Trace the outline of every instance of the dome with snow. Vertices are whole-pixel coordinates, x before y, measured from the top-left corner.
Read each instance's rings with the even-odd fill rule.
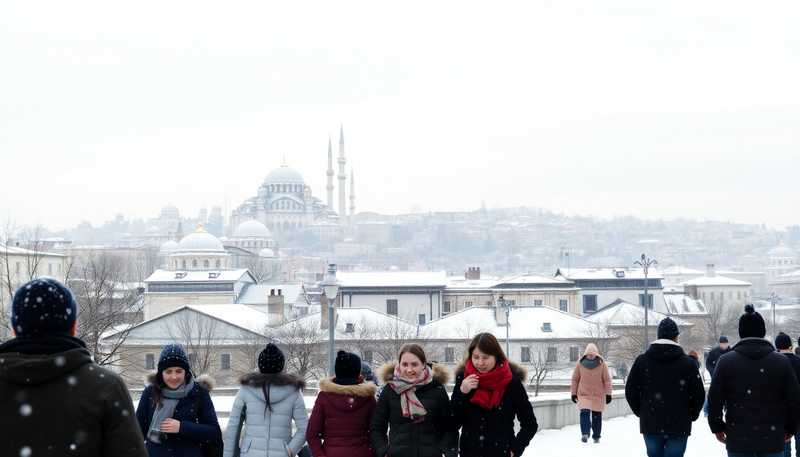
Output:
[[[204,230],[201,222],[196,232],[189,235],[182,239],[178,245],[178,250],[184,252],[220,252],[224,251],[222,243],[213,235]]]
[[[222,242],[228,241],[229,240],[226,236],[222,236],[218,239]]]
[[[172,240],[168,240],[161,245],[160,249],[160,253],[163,254],[169,254],[177,250],[179,246],[178,243]]]
[[[782,240],[781,245],[778,247],[771,249],[768,253],[769,257],[776,258],[796,258],[797,256],[795,252],[791,249],[786,246]]]
[[[262,258],[274,258],[275,256],[274,252],[270,249],[267,248],[263,249],[259,252],[259,257]]]
[[[167,204],[162,208],[160,218],[179,218],[180,214],[178,209],[175,205]]]
[[[233,238],[269,238],[270,234],[269,230],[265,225],[258,221],[254,220],[249,220],[239,225],[235,230],[233,234]]]
[[[264,184],[303,184],[304,182],[300,173],[284,164],[284,165],[273,170],[266,176]]]
[[[161,230],[159,228],[155,226],[151,226],[146,230],[146,234],[149,235],[159,235],[161,234]]]

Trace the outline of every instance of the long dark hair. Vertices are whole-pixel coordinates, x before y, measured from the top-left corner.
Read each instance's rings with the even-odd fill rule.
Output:
[[[163,378],[163,371],[158,371],[156,375],[152,384],[151,396],[153,400],[155,405],[161,405],[163,401],[163,389],[167,386]],[[190,370],[185,370],[184,385],[192,379],[192,374]]]
[[[475,335],[469,344],[468,351],[465,356],[464,363],[471,359],[474,349],[478,349],[485,354],[495,357],[498,365],[502,362],[506,362],[507,358],[497,338],[492,333],[480,333]]]

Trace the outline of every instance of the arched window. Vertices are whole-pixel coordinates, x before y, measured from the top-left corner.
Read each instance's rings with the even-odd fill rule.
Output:
[[[215,265],[217,269],[219,269],[221,264],[220,260],[218,260],[220,259],[216,260]]]
[[[182,269],[186,269],[187,266],[186,261],[184,258],[182,261]]]
[[[193,267],[197,267],[198,264],[197,259],[193,259],[192,261],[192,265]]]
[[[207,268],[208,268],[210,264],[208,259],[205,259],[203,263],[204,263],[204,267]]]

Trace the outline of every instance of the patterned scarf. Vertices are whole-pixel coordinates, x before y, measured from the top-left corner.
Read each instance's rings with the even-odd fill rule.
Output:
[[[411,419],[413,423],[423,422],[427,412],[417,397],[415,393],[418,387],[426,385],[433,381],[433,373],[431,367],[426,364],[424,370],[418,378],[414,380],[408,380],[402,377],[400,371],[400,366],[396,365],[393,375],[393,380],[387,384],[400,396],[402,415]]]
[[[488,373],[478,373],[470,359],[466,364],[464,378],[474,374],[478,375],[479,379],[479,383],[472,397],[471,402],[488,409],[492,409],[498,406],[501,401],[506,387],[513,377],[508,362],[502,362],[496,365],[494,369]]]
[[[162,391],[163,395],[162,404],[156,406],[149,428],[147,437],[154,443],[161,443],[162,439],[166,438],[166,434],[161,430],[161,425],[166,418],[171,418],[179,401],[191,392],[195,384],[193,376],[189,382],[184,384],[176,389],[171,389],[165,386]]]

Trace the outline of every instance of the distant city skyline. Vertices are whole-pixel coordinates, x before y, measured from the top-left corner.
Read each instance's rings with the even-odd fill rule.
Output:
[[[471,211],[482,207],[539,207],[557,213],[608,218],[630,215],[648,220],[698,219],[760,224],[779,230],[800,223],[800,196],[796,184],[800,153],[800,4],[795,2],[689,1],[650,4],[632,0],[597,2],[412,3],[403,8],[369,2],[280,4],[246,1],[232,5],[179,0],[127,3],[3,2],[0,9],[0,133],[3,173],[0,177],[0,213],[21,225],[41,224],[54,232],[87,221],[97,227],[120,212],[128,219],[150,219],[171,202],[187,217],[218,204],[230,210],[254,195],[267,174],[284,161],[300,173],[315,195],[325,201],[328,136],[332,138],[336,158],[339,129],[344,128],[348,179],[355,174],[356,212]]]

